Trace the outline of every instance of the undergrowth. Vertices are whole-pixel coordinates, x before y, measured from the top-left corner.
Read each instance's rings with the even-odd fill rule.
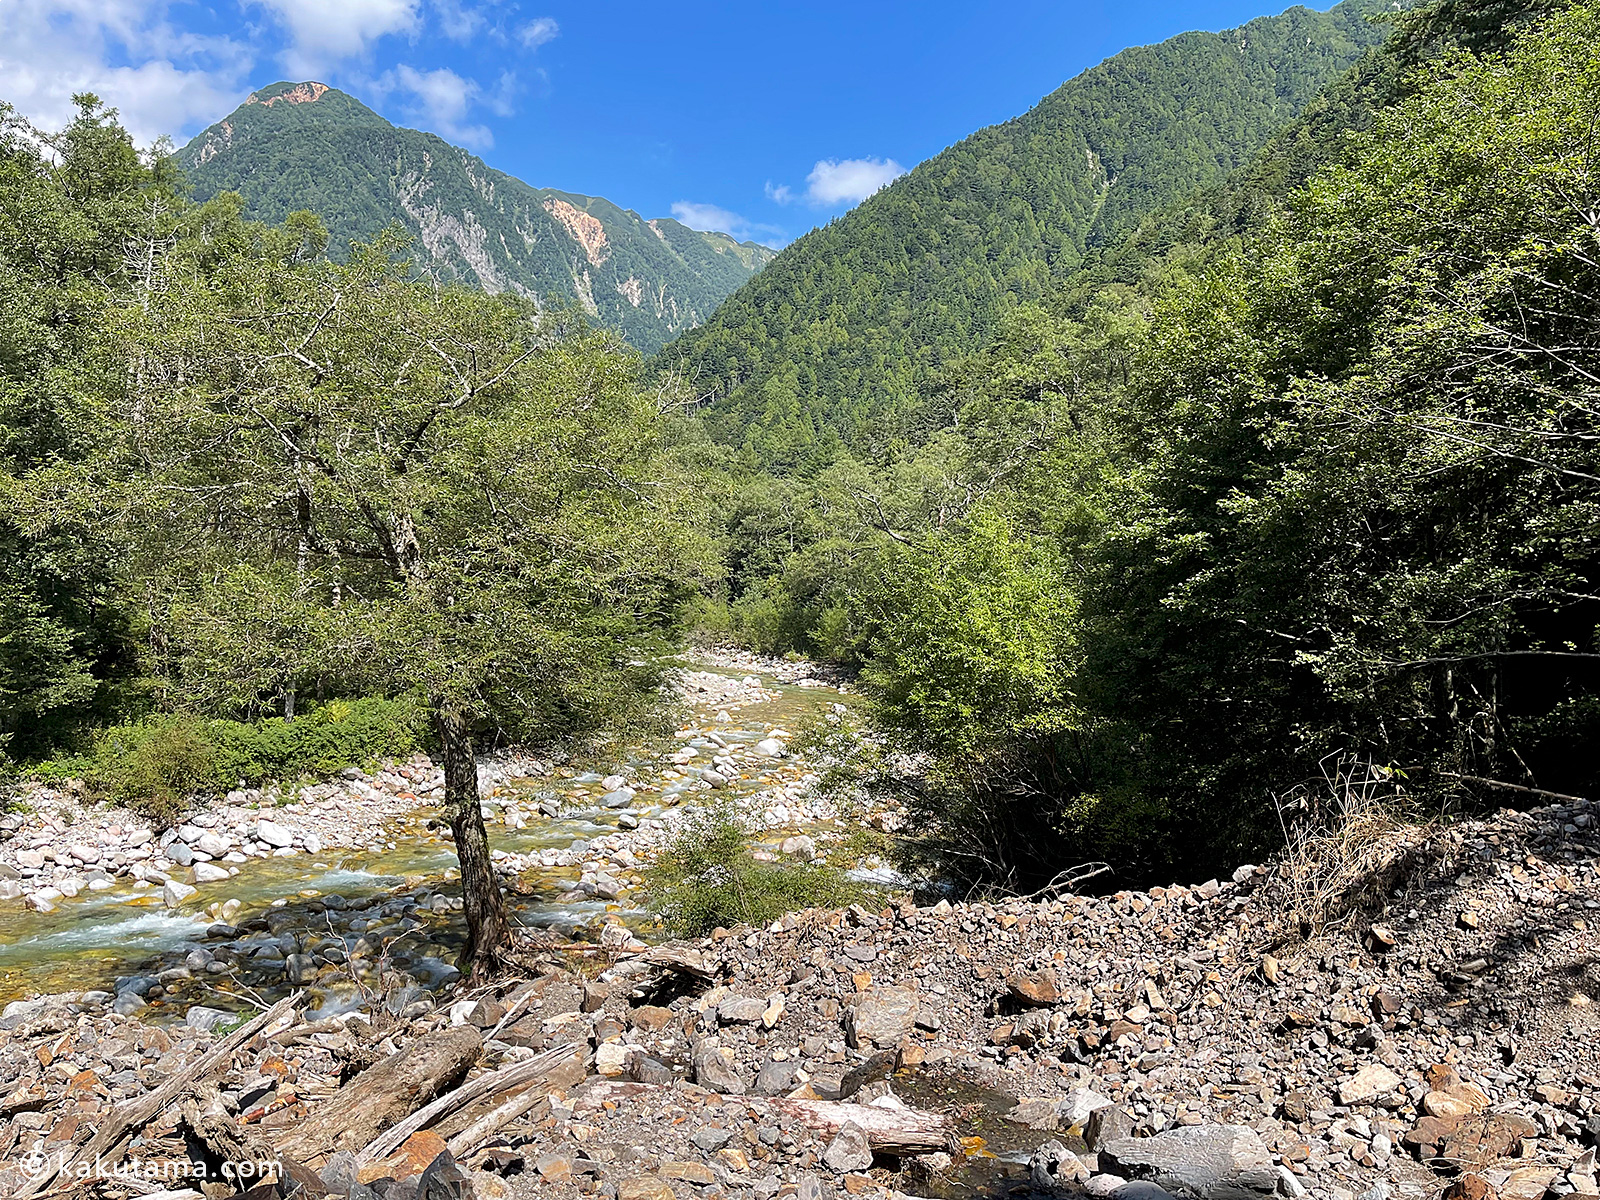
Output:
[[[650,907],[681,936],[701,936],[718,927],[766,925],[787,912],[814,907],[842,907],[865,897],[866,887],[849,879],[843,870],[830,865],[789,862],[764,862],[753,857],[748,843],[752,833],[748,819],[729,798],[691,813],[660,853],[646,876]]]
[[[250,723],[169,713],[106,728],[98,735],[90,752],[46,761],[25,768],[26,776],[48,782],[82,777],[94,793],[164,824],[178,817],[193,794],[220,794],[238,786],[255,786],[268,781],[328,777],[342,769],[409,754],[419,748],[423,726],[418,708],[408,700],[364,699],[332,701],[288,721],[278,717]]]

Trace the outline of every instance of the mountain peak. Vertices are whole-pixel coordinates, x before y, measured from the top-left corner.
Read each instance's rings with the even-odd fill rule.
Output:
[[[177,154],[200,201],[227,190],[242,194],[249,216],[275,223],[297,209],[310,209],[325,220],[335,255],[395,224],[412,234],[414,263],[421,272],[497,291],[512,291],[546,303],[575,303],[647,353],[707,317],[720,301],[759,270],[774,254],[768,248],[692,230],[668,219],[652,223],[601,198],[530,186],[431,134],[398,127],[346,93],[315,80],[281,81],[255,90],[235,111],[200,134]]]
[[[305,81],[299,83],[279,82],[252,93],[245,101],[245,105],[258,104],[269,107],[281,101],[291,104],[312,103],[322,98],[323,95],[331,90],[329,85],[315,81]]]

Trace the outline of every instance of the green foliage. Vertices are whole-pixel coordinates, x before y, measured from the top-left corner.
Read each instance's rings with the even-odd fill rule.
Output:
[[[775,252],[754,242],[740,243],[726,234],[693,230],[670,218],[648,221],[603,199],[530,186],[431,134],[396,127],[345,93],[316,84],[280,82],[259,90],[225,120],[203,131],[176,155],[201,200],[236,192],[244,197],[247,217],[275,225],[304,209],[315,213],[327,228],[334,257],[345,258],[352,244],[372,242],[389,227],[400,227],[428,249],[416,266],[443,281],[467,284],[496,292],[508,290],[577,305],[646,353],[708,317],[719,302],[759,270]],[[411,199],[425,192],[425,205]]]
[[[103,371],[104,321],[114,287],[125,283],[136,247],[165,232],[174,202],[168,173],[141,160],[124,132],[93,96],[80,96],[78,118],[57,136],[41,135],[0,102],[0,738],[17,755],[34,755],[126,704],[134,666],[134,617],[118,576],[124,550],[115,525],[88,495],[73,518],[43,529],[29,525],[23,477],[43,464],[80,461],[93,453],[103,429],[102,406],[116,385]]]
[[[719,927],[762,926],[786,913],[809,907],[839,907],[858,901],[867,891],[836,868],[819,864],[763,862],[752,857],[748,844],[752,833],[745,816],[732,801],[693,810],[664,847],[646,874],[650,907],[682,936],[702,936]]]
[[[931,159],[842,218],[801,238],[723,303],[712,318],[662,351],[660,363],[722,393],[710,419],[718,433],[776,472],[807,475],[836,456],[840,444],[877,449],[898,432],[904,409],[916,403],[919,389],[953,358],[986,341],[1010,307],[1050,296],[1096,246],[1116,242],[1141,216],[1220,180],[1384,35],[1364,19],[1370,6],[1347,1],[1325,14],[1298,7],[1223,33],[1188,33],[1155,46],[1128,49],[1068,82],[1022,117],[976,133]]]
[[[198,717],[190,714],[165,714],[103,730],[89,755],[44,763],[28,769],[29,775],[42,778],[84,777],[98,792],[164,824],[177,818],[195,795],[219,795],[238,786],[254,786],[273,780],[291,783],[302,778],[326,778],[349,766],[369,766],[383,759],[404,756],[418,749],[425,722],[421,710],[411,701],[364,698],[351,701],[333,701],[287,722],[279,717],[248,723]]]

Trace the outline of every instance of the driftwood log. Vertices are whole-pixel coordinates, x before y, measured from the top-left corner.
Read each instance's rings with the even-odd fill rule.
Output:
[[[830,1101],[742,1096],[724,1096],[724,1105],[741,1105],[755,1116],[789,1117],[818,1132],[831,1136],[847,1121],[861,1128],[873,1150],[894,1156],[945,1149],[952,1135],[953,1123],[948,1116],[907,1107],[890,1096],[862,1105]],[[576,1109],[587,1112],[600,1109],[606,1102],[638,1097],[662,1096],[662,1103],[682,1103],[683,1095],[666,1086],[593,1080],[574,1096]]]
[[[232,1054],[298,1006],[305,993],[297,992],[255,1017],[174,1075],[154,1091],[115,1106],[88,1142],[71,1158],[46,1168],[23,1185],[13,1200],[23,1200],[43,1193],[58,1176],[74,1177],[78,1163],[119,1162],[125,1150],[124,1141],[132,1131],[142,1128],[187,1091],[193,1083],[206,1077],[214,1068],[231,1060]]]
[[[365,1163],[381,1161],[397,1151],[412,1134],[485,1097],[497,1096],[514,1088],[529,1088],[585,1048],[567,1044],[500,1068],[444,1094],[391,1126],[356,1153],[358,1160]],[[338,1095],[331,1102],[338,1103]]]
[[[412,1115],[416,1110],[456,1086],[477,1059],[482,1049],[481,1034],[471,1026],[458,1026],[422,1037],[365,1071],[284,1132],[278,1140],[279,1152],[314,1167],[341,1151],[359,1152],[381,1133]]]

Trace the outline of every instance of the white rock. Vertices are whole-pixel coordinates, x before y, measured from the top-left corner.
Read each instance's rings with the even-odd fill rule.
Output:
[[[190,897],[196,894],[197,889],[174,880],[170,880],[164,885],[162,893],[164,903],[170,909],[175,909]]]
[[[259,840],[274,848],[285,848],[291,846],[294,840],[294,834],[286,827],[276,822],[263,818],[257,822],[256,836]]]
[[[194,868],[195,879],[197,883],[216,882],[230,878],[230,874],[227,868],[218,866],[212,863],[202,862],[196,864]]]

